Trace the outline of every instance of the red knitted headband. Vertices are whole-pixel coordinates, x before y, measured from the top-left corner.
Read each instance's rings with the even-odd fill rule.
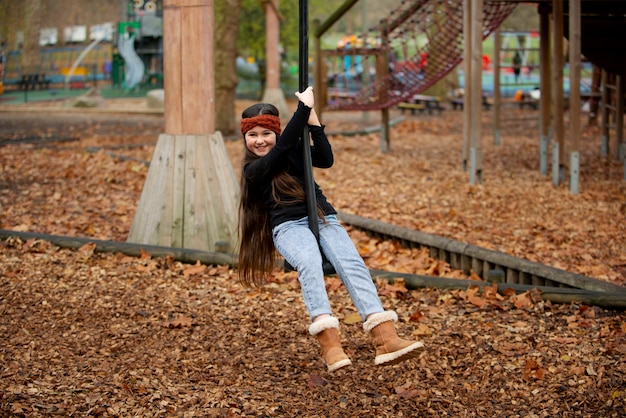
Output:
[[[241,119],[241,132],[245,137],[245,133],[257,126],[261,126],[274,132],[279,136],[281,132],[281,128],[280,119],[278,116],[266,114],[263,114],[248,118]]]

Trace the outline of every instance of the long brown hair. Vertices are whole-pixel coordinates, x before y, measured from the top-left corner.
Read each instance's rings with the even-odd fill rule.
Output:
[[[244,142],[245,151],[241,179],[241,196],[239,208],[239,222],[240,244],[238,259],[238,270],[240,283],[245,286],[259,286],[265,283],[276,266],[276,252],[272,237],[269,213],[264,203],[264,197],[259,191],[249,187],[243,174],[243,167],[255,160],[260,158],[246,148]],[[296,178],[286,172],[282,171],[273,178],[271,185],[272,196],[277,205],[289,205],[296,204],[306,201],[306,196],[303,188]],[[263,114],[279,116],[278,110],[275,106],[265,103],[260,103],[251,106],[242,112],[242,119],[248,118]],[[318,216],[324,220],[323,213],[318,205]]]

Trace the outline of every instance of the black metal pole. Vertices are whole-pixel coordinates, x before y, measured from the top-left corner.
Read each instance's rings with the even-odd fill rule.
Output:
[[[308,124],[303,131],[303,157],[304,167],[305,189],[307,206],[308,224],[319,245],[320,241],[314,179],[310,146],[311,144],[309,133]],[[308,86],[308,48],[309,44],[308,37],[308,0],[299,0],[299,26],[300,30],[299,43],[299,91],[304,91]],[[337,274],[331,263],[327,259],[320,246],[320,250],[322,257],[322,266],[325,275]]]
[[[308,126],[306,126],[303,132],[303,154],[304,166],[305,190],[307,202],[307,210],[309,227],[319,242],[319,233],[317,213],[317,206],[315,192],[310,145],[310,140]],[[299,0],[299,92],[304,91],[308,86],[308,0]]]

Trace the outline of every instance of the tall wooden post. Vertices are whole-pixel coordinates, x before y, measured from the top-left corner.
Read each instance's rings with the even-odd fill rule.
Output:
[[[538,8],[540,23],[540,116],[540,135],[539,158],[539,168],[540,174],[548,176],[549,158],[550,127],[552,110],[550,105],[551,101],[551,62],[550,58],[551,54],[550,43],[550,7],[544,3],[540,3]]]
[[[213,0],[164,0],[163,24],[164,28],[164,86],[167,90],[164,101],[165,110],[165,132],[171,134],[201,134],[215,131],[215,118],[213,56]]]
[[[565,153],[564,130],[564,121],[563,123],[564,109],[563,78],[563,35],[564,31],[563,16],[563,1],[553,1],[553,83],[552,88],[553,104],[553,128],[552,151],[553,155],[552,166],[553,185],[557,186],[565,180],[565,172],[564,159]]]
[[[217,248],[236,248],[237,234],[237,212],[239,193],[238,183],[220,133],[215,131],[215,88],[213,68],[213,0],[164,0],[163,18],[164,48],[165,132],[159,136],[144,187],[128,238],[129,242],[213,251]]]
[[[570,192],[577,195],[579,191],[580,161],[580,115],[581,103],[580,92],[581,70],[581,7],[580,0],[569,0],[569,56],[570,70],[569,77],[570,83],[569,100],[570,130],[570,143],[569,180]]]
[[[279,36],[280,29],[279,17],[279,0],[265,0],[264,5],[265,10],[266,30],[266,81],[265,90],[263,94],[263,102],[271,103],[277,107],[281,115],[287,116],[288,111],[283,91],[280,86],[280,67]]]
[[[616,156],[618,160],[623,162],[625,170],[624,173],[624,179],[626,179],[626,152],[624,140],[624,74],[618,74],[616,77],[616,110],[615,108],[616,116],[615,120],[616,138],[616,150],[617,148]]]
[[[483,0],[465,0],[465,13],[469,13],[469,20],[466,20],[465,29],[466,48],[470,48],[469,53],[465,53],[466,60],[465,89],[464,101],[465,123],[469,123],[469,155],[469,178],[470,184],[476,184],[482,181],[483,158],[482,139],[482,37],[483,15]],[[468,96],[467,88],[471,85]]]
[[[471,0],[464,0],[463,11],[464,54],[463,61],[464,83],[463,90],[463,129],[462,152],[462,167],[465,172],[469,169],[470,135],[471,136],[471,115],[469,103],[472,91],[471,81],[471,58],[472,54],[471,33],[472,24],[471,19]]]
[[[391,49],[388,36],[388,23],[386,20],[382,20],[381,43],[381,48],[382,54],[376,57],[377,69],[377,73],[381,79],[386,79],[389,72],[389,53]],[[389,108],[387,107],[381,109],[381,152],[384,153],[390,151],[390,117]],[[386,101],[388,97],[388,89],[384,88],[378,88],[377,94],[382,102]]]
[[[501,84],[500,80],[501,64],[500,60],[502,45],[501,30],[499,26],[494,33],[494,51],[493,55],[494,69],[494,81],[493,85],[494,91],[494,136],[493,141],[494,145],[501,145],[501,107],[502,103],[501,98]]]

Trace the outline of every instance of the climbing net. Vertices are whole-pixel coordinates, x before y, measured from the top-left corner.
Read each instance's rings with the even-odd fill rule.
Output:
[[[321,73],[326,75],[325,97],[328,110],[372,110],[388,108],[408,100],[414,95],[422,92],[453,70],[463,59],[464,41],[463,36],[463,2],[454,0],[403,0],[400,6],[390,12],[388,17],[362,34],[345,39],[336,49],[322,51]],[[490,35],[516,7],[516,3],[493,1],[485,1],[483,8],[483,39]]]

